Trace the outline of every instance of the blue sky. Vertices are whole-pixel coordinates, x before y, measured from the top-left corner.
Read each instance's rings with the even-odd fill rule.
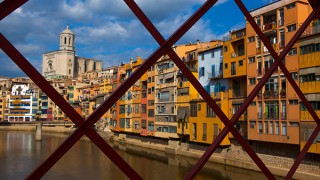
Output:
[[[103,61],[103,68],[113,65],[117,65],[121,62],[128,62],[131,57],[135,58],[139,56],[146,59],[158,46],[151,36],[122,0],[31,0],[0,22],[0,32],[5,35],[24,56],[41,72],[42,54],[49,51],[57,50],[59,47],[59,34],[68,24],[76,36],[75,42],[76,54],[79,56],[98,59]],[[227,34],[229,30],[233,30],[245,27],[245,23],[244,16],[237,7],[234,1],[230,0],[219,0],[217,4],[176,44],[194,42],[198,39],[201,41],[208,41],[216,39],[220,39]],[[169,37],[185,20],[191,16],[193,12],[203,4],[206,0],[136,0],[136,2],[148,16],[165,38]],[[0,50],[0,57],[1,64],[0,69],[0,76],[17,77],[25,74]],[[243,2],[249,10],[257,8],[273,1],[271,0],[243,0]]]

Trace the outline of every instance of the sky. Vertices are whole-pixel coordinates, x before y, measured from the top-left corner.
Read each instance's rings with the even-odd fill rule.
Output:
[[[148,58],[159,46],[137,18],[122,0],[30,0],[0,22],[0,31],[29,61],[41,73],[42,57],[43,53],[59,49],[59,35],[68,25],[75,35],[75,48],[77,56],[92,58],[103,61],[103,68],[129,62],[129,58],[135,58],[139,56],[144,59]],[[176,44],[186,44],[191,42],[195,43],[198,39],[202,42],[219,39],[227,35],[230,30],[240,29],[245,27],[245,20],[243,15],[233,0],[218,0],[217,4],[212,7]],[[206,1],[204,0],[134,0],[138,5],[166,39]],[[0,76],[13,77],[26,76],[7,56],[1,49],[0,52]],[[248,10],[256,9],[273,1],[272,0],[242,0]]]

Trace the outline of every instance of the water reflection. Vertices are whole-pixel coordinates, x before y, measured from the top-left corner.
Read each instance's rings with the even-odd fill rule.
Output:
[[[27,132],[0,132],[0,175],[1,179],[23,179],[36,167],[43,161],[64,141],[67,136],[63,134],[43,134],[42,141],[37,143],[34,139],[34,134]],[[90,141],[82,140],[75,144],[72,148],[44,177],[44,179],[114,179],[127,179],[127,177]],[[128,145],[124,146],[119,144],[112,144],[113,148],[145,179],[182,179],[198,160],[180,156],[175,156],[164,152],[136,147]],[[265,179],[264,175],[260,173],[213,163],[207,163],[196,178],[200,180],[205,179],[215,179],[219,180],[224,179]]]

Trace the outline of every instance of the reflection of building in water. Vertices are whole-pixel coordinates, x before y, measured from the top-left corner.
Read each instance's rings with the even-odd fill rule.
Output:
[[[55,51],[49,52],[43,54],[42,69],[42,74],[45,78],[49,79],[62,78],[74,78],[83,73],[87,72],[96,71],[96,70],[101,71],[102,69],[102,61],[88,58],[84,58],[76,56],[75,54],[74,41],[75,37],[74,33],[70,30],[68,25],[65,30],[60,33],[60,49]]]
[[[12,88],[11,94],[9,100],[9,108],[8,119],[10,122],[17,121],[32,121],[36,119],[36,114],[38,106],[37,90],[34,90],[30,89],[30,85],[24,84],[16,84],[18,85],[13,85]]]

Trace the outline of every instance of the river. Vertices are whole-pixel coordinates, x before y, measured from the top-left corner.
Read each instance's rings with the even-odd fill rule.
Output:
[[[52,134],[42,133],[42,141],[35,142],[34,138],[34,134],[31,132],[0,131],[0,176],[2,180],[7,179],[23,179],[35,168],[42,162],[63,142],[67,135],[63,134]],[[115,180],[122,179],[128,179],[93,143],[87,140],[82,139],[73,146],[53,167],[42,179],[66,179],[70,180],[75,179],[111,179]],[[129,145],[124,146],[119,144],[111,144],[118,153],[145,179],[165,180],[174,179],[182,179],[197,161],[196,159],[168,154],[160,151],[145,149]],[[196,177],[198,180],[207,179],[219,180],[228,179],[266,179],[262,173],[252,171],[223,165],[214,163],[208,162]]]

